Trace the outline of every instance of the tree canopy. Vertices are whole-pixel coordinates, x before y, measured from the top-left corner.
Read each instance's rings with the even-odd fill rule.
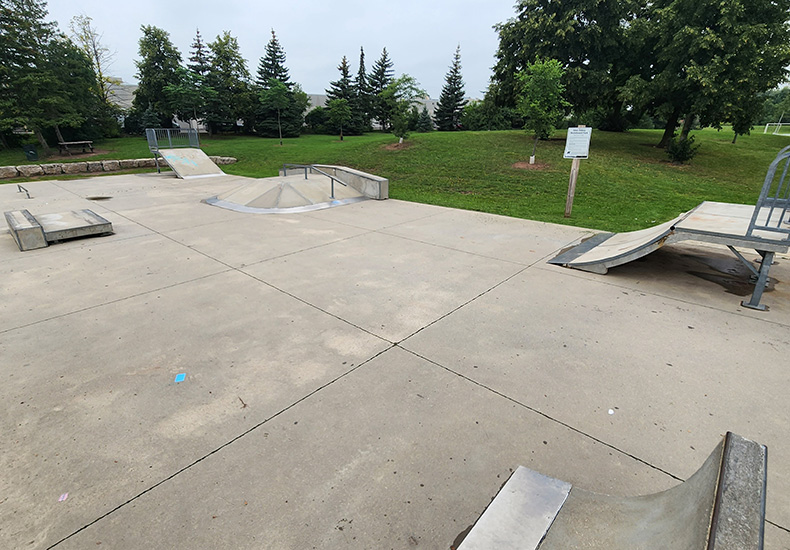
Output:
[[[625,130],[645,112],[667,121],[664,145],[682,117],[686,122],[684,136],[695,118],[707,125],[717,126],[730,121],[741,131],[753,122],[757,112],[755,101],[758,94],[774,87],[785,78],[790,60],[789,0],[518,0],[516,17],[495,27],[500,39],[493,79],[493,94],[499,106],[515,106],[518,86],[516,75],[537,59],[558,59],[565,71],[563,82],[568,100],[574,105],[575,112],[604,130]]]
[[[140,28],[143,34],[139,41],[139,54],[141,59],[135,62],[139,84],[135,94],[132,106],[134,111],[143,112],[150,106],[157,115],[160,127],[171,127],[174,111],[166,99],[165,86],[178,84],[178,71],[181,61],[181,54],[172,43],[167,32],[157,27],[149,25],[144,25]]]

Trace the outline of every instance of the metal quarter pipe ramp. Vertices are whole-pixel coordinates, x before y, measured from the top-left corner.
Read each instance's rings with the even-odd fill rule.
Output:
[[[691,211],[656,227],[628,233],[604,233],[596,235],[573,248],[562,252],[547,263],[603,274],[607,273],[608,269],[638,259],[669,243],[689,240],[726,245],[752,273],[755,286],[751,299],[747,302],[742,302],[742,306],[760,310],[767,309],[760,302],[775,253],[786,253],[790,248],[790,230],[785,226],[790,205],[790,179],[786,177],[790,166],[790,146],[780,152],[770,166],[756,206],[714,202],[704,202]],[[761,258],[759,270],[751,265],[736,248],[748,248],[757,251]],[[781,177],[775,177],[781,167]]]
[[[727,433],[698,471],[686,481],[666,491],[646,496],[620,497],[589,492],[522,467],[514,472],[459,546],[457,550],[556,550],[574,548],[597,550],[664,550],[757,550],[763,548],[767,463],[767,448],[732,433]]]
[[[226,174],[200,149],[190,148],[182,148],[178,149],[159,149],[158,153],[178,177],[184,179],[202,177],[221,176]]]

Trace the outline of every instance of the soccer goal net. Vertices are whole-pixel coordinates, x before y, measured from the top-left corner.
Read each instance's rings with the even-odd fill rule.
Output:
[[[776,135],[786,135],[790,136],[790,123],[769,123],[765,125],[764,134],[770,133]]]

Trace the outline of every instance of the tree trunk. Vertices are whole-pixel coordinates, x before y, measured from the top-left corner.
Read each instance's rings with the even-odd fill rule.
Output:
[[[688,138],[689,133],[693,124],[695,116],[693,113],[688,113],[685,118],[684,121],[679,139],[682,141]]]
[[[60,130],[59,125],[56,124],[54,127],[56,134],[57,139],[59,143],[61,143],[65,142],[65,140],[62,135]]]
[[[280,115],[280,111],[278,108],[277,112],[278,118],[278,126],[279,142],[281,147],[283,146],[282,135],[281,126]]]
[[[8,149],[10,148],[7,141],[5,137],[6,136],[1,133],[0,134],[0,147],[1,145],[3,149]]]
[[[733,139],[731,143],[734,144],[735,144],[737,139],[738,135],[739,134],[735,133]]]
[[[34,133],[40,144],[46,156],[50,153],[50,148],[39,128],[34,128]]]
[[[670,116],[667,121],[665,131],[660,141],[657,145],[658,148],[665,148],[674,135],[675,129],[677,125],[680,112],[678,108],[675,109]]]

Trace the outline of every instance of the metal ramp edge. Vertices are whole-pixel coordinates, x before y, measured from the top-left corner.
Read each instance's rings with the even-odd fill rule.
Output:
[[[595,235],[576,246],[562,252],[552,259],[548,263],[600,274],[606,274],[609,268],[621,265],[635,260],[653,252],[667,243],[674,234],[675,226],[685,218],[689,213],[684,213],[678,217],[660,225],[637,231],[620,233],[602,233]]]
[[[546,476],[520,466],[503,486],[460,544],[457,550],[564,550],[570,548],[583,548],[591,550],[661,550],[665,549],[758,550],[763,549],[767,477],[767,450],[765,446],[728,432],[699,469],[687,480],[665,491],[647,495],[627,497],[600,494],[576,488],[569,483]]]

